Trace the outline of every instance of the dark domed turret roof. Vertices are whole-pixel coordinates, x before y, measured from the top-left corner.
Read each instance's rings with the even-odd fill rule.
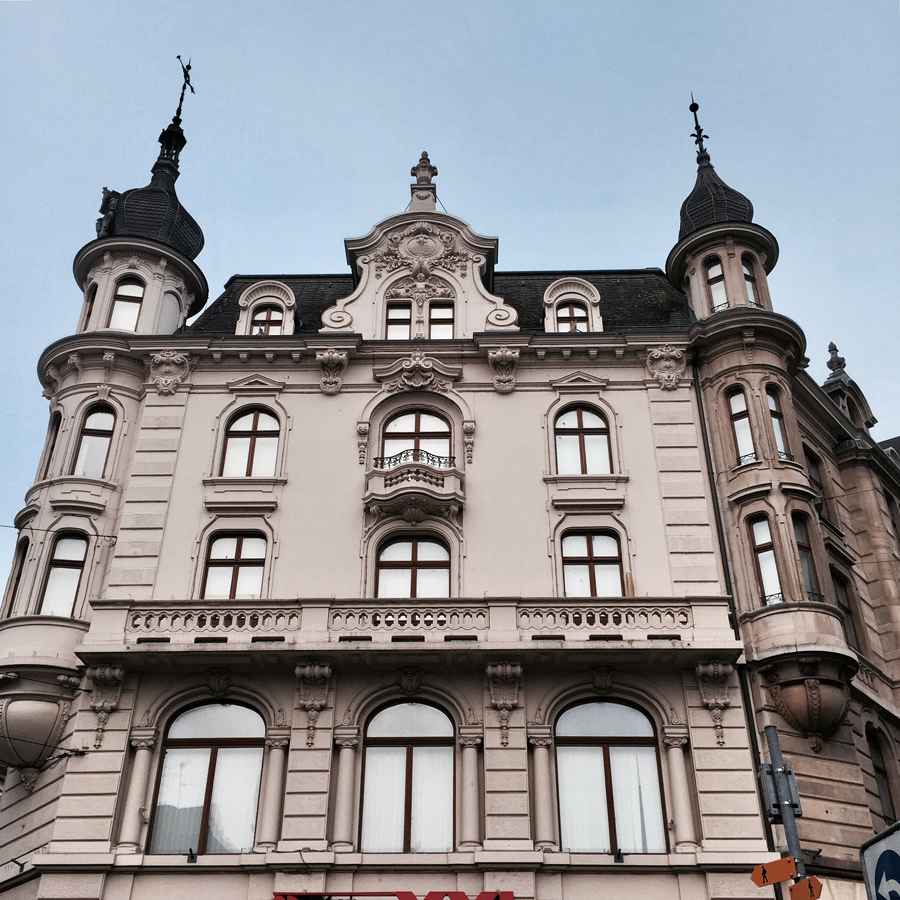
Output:
[[[709,154],[702,151],[697,153],[698,171],[695,186],[682,205],[680,215],[679,241],[691,234],[709,225],[727,222],[752,222],[753,207],[749,199],[723,182],[711,164]]]
[[[97,237],[128,236],[146,238],[168,245],[190,259],[194,259],[204,247],[204,235],[199,225],[180,203],[175,190],[175,182],[178,177],[178,155],[187,142],[180,126],[180,116],[176,114],[172,122],[160,135],[161,152],[152,169],[152,180],[146,187],[131,189],[121,193],[104,189],[100,211],[103,215],[97,222]]]

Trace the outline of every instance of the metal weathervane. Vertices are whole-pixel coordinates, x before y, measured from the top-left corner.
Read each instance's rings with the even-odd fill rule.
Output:
[[[193,95],[195,92],[190,79],[191,63],[190,59],[185,66],[180,55],[177,55],[183,74],[183,84],[181,90],[180,97],[176,113],[176,117],[180,118],[182,110],[183,102],[186,90],[188,87]]]
[[[698,147],[698,153],[706,153],[705,148],[702,141],[709,138],[709,135],[703,132],[698,120],[697,113],[699,106],[694,100],[692,93],[691,95],[691,102],[689,110],[693,113],[695,122],[695,130],[691,135],[694,139]]]

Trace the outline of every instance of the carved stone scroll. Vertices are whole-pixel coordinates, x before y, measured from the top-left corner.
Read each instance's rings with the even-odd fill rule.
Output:
[[[702,702],[710,712],[714,724],[717,744],[721,746],[725,746],[725,739],[723,725],[724,711],[730,704],[728,682],[734,670],[732,665],[718,661],[711,661],[696,665],[695,672],[698,680]]]
[[[314,744],[315,732],[319,712],[327,703],[328,689],[332,671],[329,665],[313,664],[298,665],[295,670],[300,693],[299,706],[307,712],[307,734],[306,745],[311,748]]]
[[[504,346],[497,349],[488,351],[488,360],[493,376],[493,384],[496,391],[503,393],[512,392],[516,386],[515,372],[520,358],[520,351]]]
[[[87,669],[87,677],[92,681],[92,690],[90,698],[90,706],[97,716],[97,724],[93,746],[97,748],[101,747],[105,728],[108,722],[110,713],[118,709],[121,692],[126,671],[120,667],[115,667],[108,665],[101,665]]]
[[[666,343],[648,352],[645,364],[649,374],[657,380],[661,389],[669,391],[677,389],[680,379],[686,369],[686,359],[684,351]]]
[[[320,388],[324,394],[336,394],[341,390],[343,382],[342,375],[348,364],[348,352],[330,348],[323,351],[316,351],[316,360],[322,371],[322,376],[320,380]]]
[[[451,382],[457,380],[461,374],[461,368],[448,366],[427,356],[424,351],[414,350],[408,358],[399,360],[387,367],[379,367],[374,370],[374,377],[383,382],[386,391],[392,393],[407,391],[426,391],[448,392]]]
[[[190,373],[190,361],[188,356],[175,350],[168,349],[155,354],[151,357],[150,368],[150,380],[156,387],[159,395],[170,395],[176,392],[178,385],[183,383]]]
[[[508,662],[503,662],[485,667],[489,686],[492,706],[498,710],[501,730],[501,746],[507,746],[509,741],[509,723],[511,711],[518,706],[518,696],[522,671],[521,666],[512,664]]]

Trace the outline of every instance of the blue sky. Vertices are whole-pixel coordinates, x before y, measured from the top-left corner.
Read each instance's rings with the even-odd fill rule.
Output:
[[[0,0],[0,70],[4,139],[0,145],[0,257],[2,393],[7,425],[0,433],[0,524],[11,524],[33,479],[49,416],[34,369],[43,346],[74,330],[82,300],[70,270],[75,252],[93,237],[102,186],[122,190],[148,183],[160,131],[173,115],[181,78],[175,54],[192,57],[196,93],[185,102],[179,197],[205,230],[206,247],[198,259],[215,296],[232,273],[346,272],[343,243],[408,203],[409,169],[426,148],[439,169],[438,193],[447,209],[500,241],[499,269],[661,267],[677,239],[679,206],[693,185],[696,170],[688,104],[693,90],[719,176],[753,200],[756,221],[775,233],[782,250],[769,284],[777,310],[796,319],[807,333],[811,376],[825,380],[828,341],[834,340],[880,421],[873,433],[878,440],[900,434],[900,382],[894,372],[900,321],[896,267],[900,242],[900,119],[900,11],[896,0],[754,0],[630,0],[626,2],[323,2],[170,2]],[[14,532],[0,528],[0,568],[10,556]]]

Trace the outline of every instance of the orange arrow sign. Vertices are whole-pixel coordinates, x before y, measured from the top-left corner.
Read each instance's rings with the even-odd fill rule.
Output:
[[[761,887],[796,877],[796,866],[794,857],[784,857],[770,863],[757,865],[751,875],[751,879],[756,886]]]
[[[822,892],[822,883],[816,876],[812,875],[797,882],[790,887],[790,896],[791,900],[818,900]]]

